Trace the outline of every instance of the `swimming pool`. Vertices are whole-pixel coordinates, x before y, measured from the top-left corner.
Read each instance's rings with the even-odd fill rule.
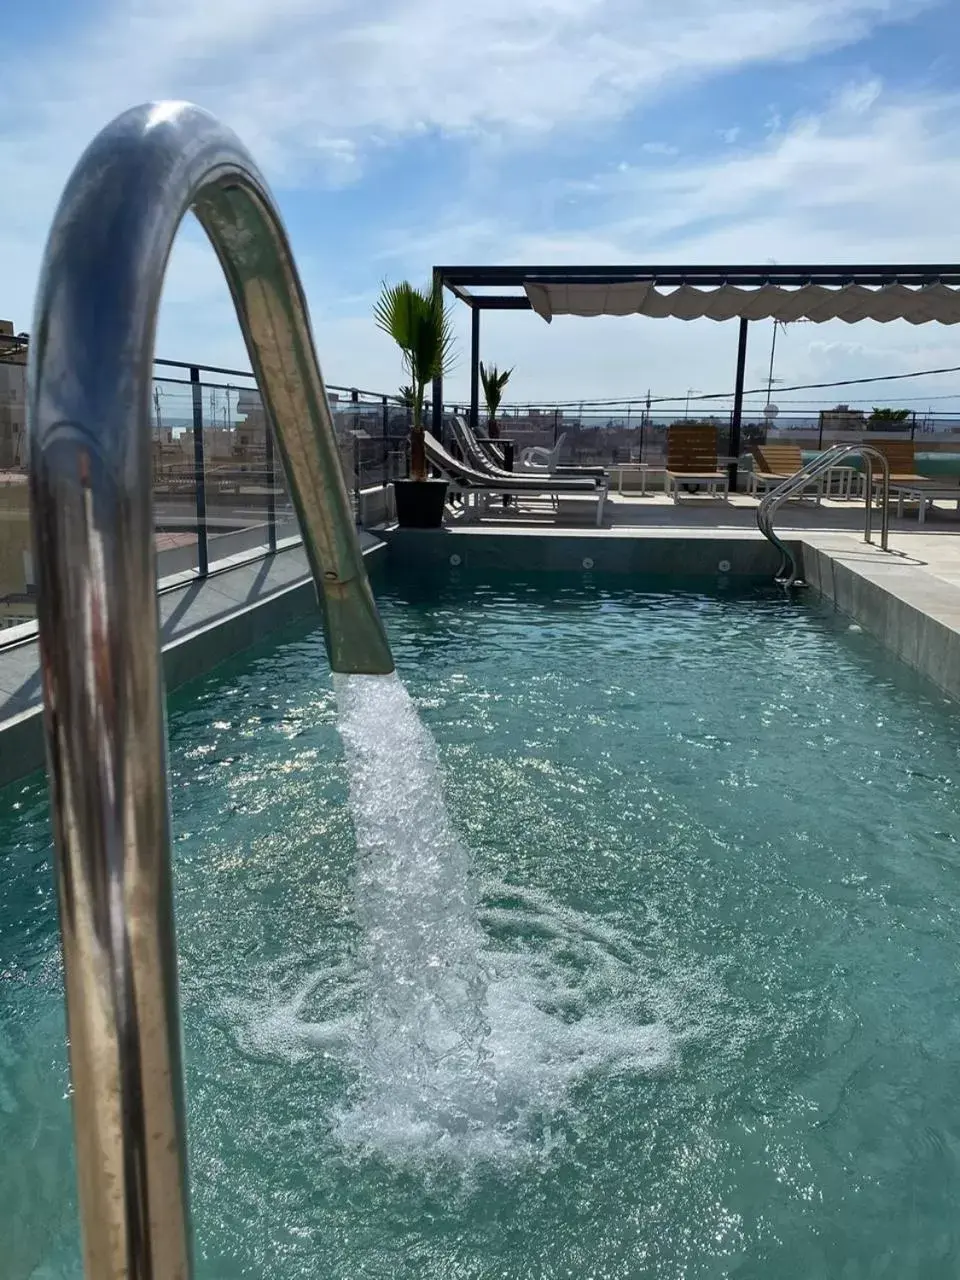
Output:
[[[768,591],[669,590],[587,575],[488,579],[447,573],[387,583],[380,600],[403,678],[436,739],[450,818],[472,859],[494,1093],[456,1113],[365,1110],[352,1035],[368,997],[353,906],[355,846],[332,690],[319,631],[301,628],[170,699],[171,770],[197,1271],[201,1277],[672,1277],[956,1276],[959,1265],[960,1023],[955,1015],[959,933],[956,708],[836,615]],[[0,796],[0,1227],[4,1276],[42,1280],[79,1274],[70,1123],[46,797],[34,782]]]

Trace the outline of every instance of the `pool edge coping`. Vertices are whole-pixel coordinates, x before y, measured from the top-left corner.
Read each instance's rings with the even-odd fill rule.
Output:
[[[804,579],[819,595],[875,637],[900,660],[930,680],[953,699],[960,701],[960,589],[927,571],[924,562],[899,553],[885,554],[851,536],[835,534],[803,537],[802,548]]]

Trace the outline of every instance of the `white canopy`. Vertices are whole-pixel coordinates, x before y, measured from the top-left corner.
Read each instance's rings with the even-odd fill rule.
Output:
[[[896,284],[874,287],[850,284],[839,288],[810,284],[792,288],[772,285],[750,288],[726,285],[712,289],[684,285],[671,289],[659,289],[650,281],[637,280],[606,283],[578,282],[556,283],[527,280],[523,285],[533,309],[549,323],[555,315],[597,316],[637,314],[660,318],[729,320],[734,318],[761,319],[825,321],[839,319],[852,324],[868,318],[882,322],[904,319],[915,325],[929,322],[960,323],[960,289],[937,283],[914,287]]]

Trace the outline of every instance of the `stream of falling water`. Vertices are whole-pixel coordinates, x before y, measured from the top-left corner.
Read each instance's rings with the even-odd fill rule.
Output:
[[[350,773],[350,803],[356,835],[355,910],[363,941],[366,993],[356,1053],[360,1078],[359,1099],[341,1112],[337,1126],[344,1142],[390,1150],[441,1146],[461,1154],[499,1156],[524,1148],[532,1109],[542,1118],[575,1077],[610,1064],[647,1072],[664,1066],[672,1055],[672,1039],[664,1024],[632,1021],[629,1009],[572,1011],[578,996],[563,976],[545,974],[544,959],[488,952],[479,919],[467,850],[453,829],[444,802],[435,743],[397,676],[336,676],[339,723]],[[545,928],[568,932],[556,918]]]
[[[368,1122],[381,1132],[412,1133],[432,1124],[450,1134],[461,1133],[489,1118],[493,1099],[486,1014],[488,978],[482,966],[481,943],[467,851],[452,829],[442,798],[435,746],[404,687],[396,677],[337,677],[339,727],[350,771],[350,801],[358,848],[354,882],[356,919],[363,936],[368,986],[361,1055]]]

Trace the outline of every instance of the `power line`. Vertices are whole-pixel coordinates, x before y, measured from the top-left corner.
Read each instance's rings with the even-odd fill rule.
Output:
[[[883,397],[884,406],[901,405],[916,405],[921,406],[940,401],[960,401],[960,391],[946,395],[921,395],[910,397]],[[778,396],[777,400],[779,405],[807,406],[813,408],[820,407],[823,403],[822,399],[800,400],[782,398]],[[877,397],[865,398],[850,397],[844,401],[850,405],[876,405]],[[759,412],[755,408],[749,412]]]
[[[871,383],[897,381],[916,377],[929,376],[960,372],[960,366],[917,371],[895,375],[885,375],[831,382],[800,384],[778,388],[778,392],[782,391],[786,392],[809,389],[825,389],[846,386],[863,385]],[[764,388],[744,392],[750,395],[766,392]],[[708,398],[720,398],[717,394]]]
[[[799,384],[778,387],[778,393],[812,389],[817,390],[897,381],[906,379],[955,373],[960,373],[960,366],[920,370],[904,373],[834,381]],[[510,402],[505,408],[543,407],[548,408],[570,408],[604,406],[646,405],[648,396],[634,397],[606,398],[590,399],[586,397],[565,401]],[[732,398],[733,391],[692,395],[688,399],[699,402]],[[686,392],[673,396],[655,396],[649,398],[651,404],[684,403],[688,397]],[[764,395],[768,392],[766,386],[743,391],[745,396]]]

